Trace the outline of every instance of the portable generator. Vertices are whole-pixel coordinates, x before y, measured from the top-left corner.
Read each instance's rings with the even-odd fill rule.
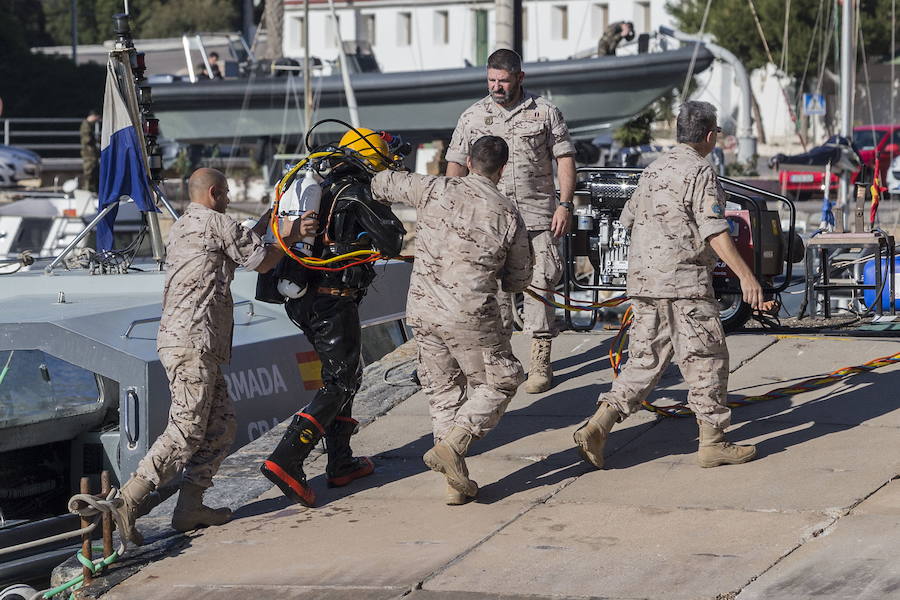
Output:
[[[636,187],[641,174],[641,169],[615,168],[582,168],[577,171],[575,197],[580,200],[573,213],[570,232],[563,239],[564,272],[563,277],[564,290],[567,297],[578,291],[590,293],[593,301],[597,303],[601,291],[626,291],[630,232],[620,224],[621,213]],[[730,233],[741,256],[753,270],[763,288],[766,300],[771,300],[791,283],[792,265],[803,260],[804,254],[803,242],[795,231],[796,209],[788,198],[720,176],[727,200],[725,216],[729,223]],[[714,270],[713,288],[722,308],[720,313],[725,329],[729,331],[741,327],[751,315],[751,307],[743,302],[738,277],[720,260]],[[587,331],[596,325],[598,316],[595,311],[587,324],[575,324],[571,311],[566,311],[565,317],[568,328]],[[788,230],[783,232],[779,208],[787,212]],[[586,257],[587,261],[579,261],[578,257]]]

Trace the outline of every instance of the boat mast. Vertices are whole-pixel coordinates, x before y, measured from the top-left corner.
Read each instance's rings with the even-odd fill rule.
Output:
[[[311,79],[310,58],[309,23],[310,18],[309,11],[309,0],[304,0],[303,7],[304,7],[303,28],[304,50],[303,76],[304,78],[304,136],[310,131],[312,123],[312,115],[313,105]]]
[[[856,0],[843,0],[841,23],[841,51],[840,74],[841,114],[840,135],[851,140],[852,134],[853,109],[855,85],[855,69],[856,47],[854,41],[854,15]],[[847,233],[850,220],[850,173],[845,170],[841,173],[838,194],[839,204],[842,208],[842,230]],[[829,186],[829,181],[824,183]]]

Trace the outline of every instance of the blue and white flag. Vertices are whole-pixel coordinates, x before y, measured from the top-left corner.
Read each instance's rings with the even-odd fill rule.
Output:
[[[108,63],[108,68],[104,99],[101,139],[99,194],[99,211],[123,197],[130,197],[141,211],[158,211],[153,201],[149,185],[149,179],[143,158],[139,137],[132,122],[124,99],[119,89],[112,59]],[[114,207],[96,227],[97,251],[104,251],[113,249],[113,229],[118,207]]]

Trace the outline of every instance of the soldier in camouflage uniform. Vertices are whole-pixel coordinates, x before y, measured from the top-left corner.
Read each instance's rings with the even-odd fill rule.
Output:
[[[474,142],[485,134],[503,138],[509,146],[510,159],[498,186],[520,213],[527,227],[535,263],[531,285],[542,290],[553,290],[562,273],[557,239],[569,230],[575,182],[575,148],[562,115],[558,108],[545,99],[524,90],[520,56],[511,50],[501,49],[489,56],[487,73],[490,94],[467,109],[460,117],[446,154],[448,176],[460,176],[466,173],[466,159]],[[531,361],[525,389],[530,393],[540,393],[550,388],[552,377],[550,362],[551,341],[557,334],[554,308],[527,295],[524,299],[524,330],[532,335]],[[509,295],[501,294],[500,301],[505,327],[512,329],[513,304]],[[553,176],[553,160],[557,163],[560,194],[557,200]],[[544,297],[551,297],[549,292],[543,291]]]
[[[606,439],[613,425],[638,409],[674,357],[689,388],[688,404],[697,418],[700,435],[698,462],[703,468],[749,461],[757,454],[754,446],[736,446],[725,441],[724,432],[730,422],[730,410],[726,404],[728,373],[728,352],[712,285],[712,272],[717,255],[739,276],[744,301],[758,309],[763,303],[761,286],[735,248],[724,213],[725,195],[710,164],[704,158],[715,147],[718,131],[715,108],[706,102],[683,103],[677,121],[677,146],[645,169],[622,214],[621,223],[631,229],[627,290],[632,302],[635,319],[630,331],[629,358],[609,392],[600,396],[596,413],[573,434],[583,458],[598,468],[603,468],[603,451]]]
[[[607,27],[598,43],[598,56],[615,56],[617,47],[622,40],[631,41],[634,37],[634,28],[632,22],[620,21],[612,24]]]
[[[172,524],[178,532],[223,523],[230,519],[231,511],[227,508],[212,509],[202,505],[202,497],[234,440],[236,427],[234,410],[220,367],[230,361],[233,324],[233,302],[229,287],[238,266],[265,272],[273,268],[284,254],[277,246],[265,246],[260,237],[266,231],[268,212],[251,231],[224,214],[229,201],[227,182],[223,174],[213,169],[198,169],[189,180],[190,205],[170,230],[167,248],[166,277],[157,346],[160,358],[170,383],[171,405],[168,424],[141,461],[136,472],[121,489],[124,502],[118,510],[125,525],[121,535],[139,545],[144,540],[135,527],[135,520],[150,509],[152,491],[171,480],[183,469],[183,478]],[[297,219],[284,239],[293,242],[315,231],[318,223],[313,219]]]
[[[100,152],[99,144],[95,133],[96,123],[100,118],[99,112],[93,109],[82,122],[80,128],[81,157],[83,164],[83,175],[82,188],[92,192],[97,193],[99,188],[99,174]]]
[[[532,278],[532,260],[525,225],[512,202],[495,187],[509,155],[506,142],[495,136],[483,136],[472,145],[467,160],[469,176],[446,178],[388,171],[378,174],[372,182],[372,193],[377,200],[404,202],[417,208],[416,256],[407,305],[407,320],[414,329],[418,348],[419,375],[430,404],[435,445],[424,457],[427,466],[447,476],[447,504],[463,504],[476,495],[478,486],[469,478],[464,459],[471,441],[483,437],[497,424],[525,374],[510,348],[510,331],[503,328],[497,299],[498,279],[504,292],[524,291]]]

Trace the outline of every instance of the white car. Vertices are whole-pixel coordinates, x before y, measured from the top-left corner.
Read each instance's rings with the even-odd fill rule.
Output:
[[[893,197],[900,197],[900,156],[897,156],[888,170],[886,180],[887,178],[886,184],[888,188],[888,193]]]
[[[0,145],[0,188],[16,186],[20,180],[39,178],[41,171],[41,160],[40,156],[29,150],[12,146]]]

